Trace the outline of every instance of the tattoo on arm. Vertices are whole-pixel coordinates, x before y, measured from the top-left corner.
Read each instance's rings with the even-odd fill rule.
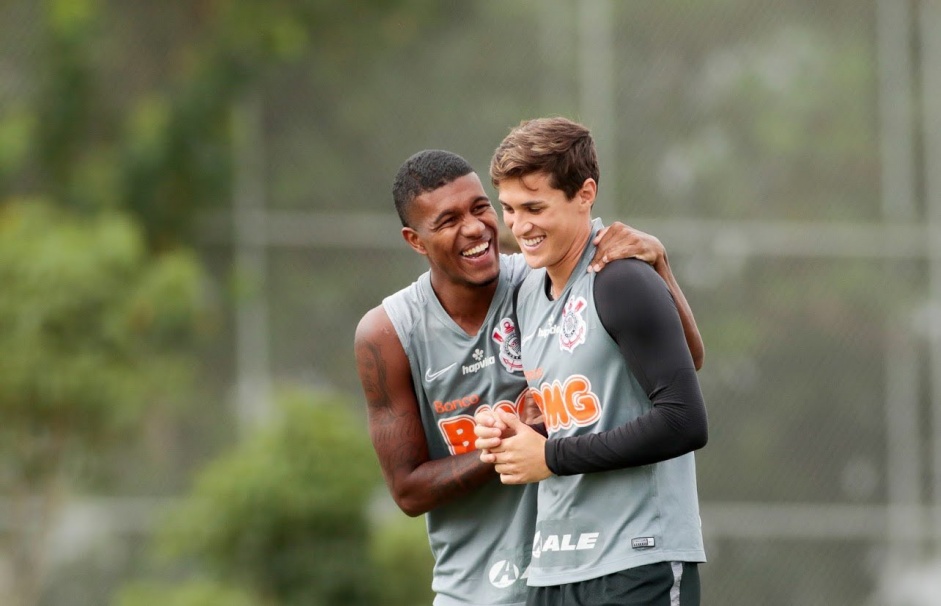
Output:
[[[476,451],[430,460],[427,443],[419,411],[412,400],[407,406],[395,402],[396,387],[392,385],[392,375],[380,345],[372,340],[358,339],[355,345],[362,385],[366,396],[370,435],[389,487],[394,495],[409,495],[413,503],[420,500],[422,509],[426,510],[468,493],[482,484],[494,475],[493,468],[480,462]]]
[[[381,348],[375,343],[370,341],[360,341],[357,346],[362,384],[367,400],[370,434],[377,452],[389,471],[412,467],[418,464],[414,451],[414,444],[424,442],[424,437],[420,423],[410,422],[409,415],[405,411],[396,409],[391,397],[386,363],[382,356]]]

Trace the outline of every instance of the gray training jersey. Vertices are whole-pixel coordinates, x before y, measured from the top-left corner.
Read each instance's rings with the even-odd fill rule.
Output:
[[[435,295],[427,272],[411,285],[382,301],[409,359],[430,456],[435,459],[474,451],[474,414],[479,407],[487,406],[516,411],[527,388],[521,369],[518,336],[513,308],[513,292],[528,270],[520,255],[502,256],[499,282],[485,321],[476,335],[468,335],[448,316]],[[436,508],[425,514],[429,539],[435,562],[432,587],[436,593],[435,606],[524,604],[526,587],[524,574],[528,566],[535,521],[535,486],[504,486],[495,475],[493,481],[454,502]]]
[[[537,524],[528,585],[547,586],[581,581],[660,561],[705,561],[699,513],[694,455],[690,453],[654,465],[570,476],[551,476],[539,483]],[[627,365],[619,349],[602,324],[596,310],[593,293],[595,274],[585,271],[595,247],[589,244],[559,299],[553,301],[546,295],[547,271],[535,270],[523,282],[517,302],[524,370],[543,413],[550,440],[611,430],[651,410],[651,402]],[[600,221],[594,220],[593,233],[601,227]]]

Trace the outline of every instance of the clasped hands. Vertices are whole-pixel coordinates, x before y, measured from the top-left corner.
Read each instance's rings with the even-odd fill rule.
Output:
[[[503,484],[524,484],[537,482],[552,475],[545,461],[545,448],[546,438],[524,422],[517,415],[499,409],[479,411],[475,416],[475,446],[480,452],[480,460],[485,463],[493,464]]]

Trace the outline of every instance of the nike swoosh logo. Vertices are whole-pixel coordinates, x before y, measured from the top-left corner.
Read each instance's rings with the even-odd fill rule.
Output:
[[[537,331],[534,331],[529,334],[524,336],[521,341],[521,344],[524,344],[530,340],[535,336],[536,332]]]
[[[453,362],[452,364],[444,368],[432,373],[430,369],[427,369],[425,375],[425,380],[430,382],[436,379],[444,373],[448,371],[458,364]]]

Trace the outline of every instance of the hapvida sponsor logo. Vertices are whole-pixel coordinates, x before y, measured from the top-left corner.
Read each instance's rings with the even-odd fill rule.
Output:
[[[551,319],[549,319],[547,328],[541,328],[537,330],[537,336],[540,338],[546,338],[549,336],[558,334],[561,332],[562,326],[561,324],[555,325]]]
[[[495,356],[485,356],[483,350],[478,349],[473,353],[473,358],[478,361],[469,365],[462,365],[462,375],[472,374],[495,364],[496,360]]]

